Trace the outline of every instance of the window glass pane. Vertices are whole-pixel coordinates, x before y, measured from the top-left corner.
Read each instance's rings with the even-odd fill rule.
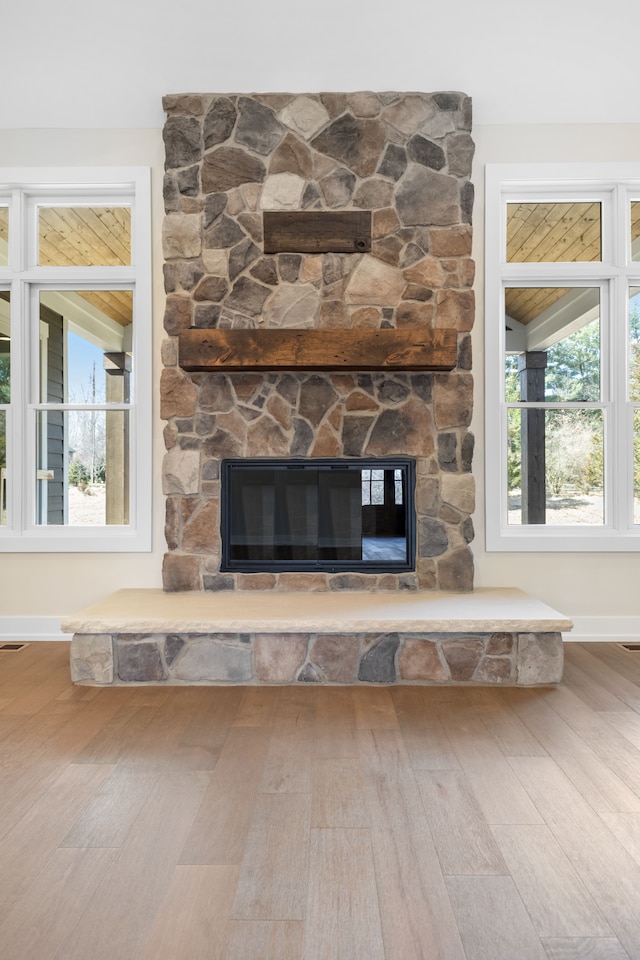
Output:
[[[599,202],[526,202],[507,204],[507,262],[582,262],[599,261],[601,257],[601,207]]]
[[[131,291],[109,290],[96,291],[83,290],[79,291],[47,291],[40,294],[40,402],[79,403],[128,402],[130,398],[132,320],[133,300]]]
[[[38,264],[42,266],[118,266],[131,264],[131,212],[129,207],[63,206],[43,206],[38,208]]]
[[[600,321],[597,318],[558,342],[547,351],[546,388],[546,401],[598,401],[600,397]]]
[[[4,266],[8,265],[8,251],[9,229],[9,211],[7,206],[0,206],[0,266]]]
[[[520,401],[520,380],[519,369],[520,363],[518,355],[514,354],[509,354],[505,356],[505,400],[510,403],[514,403]]]
[[[585,525],[601,525],[604,521],[604,478],[603,415],[601,410],[568,410],[512,409],[508,410],[508,469],[508,524]]]
[[[37,415],[37,523],[44,525],[98,526],[129,524],[129,415],[128,411],[39,411]]]
[[[402,470],[394,470],[394,501],[396,505],[403,505],[403,487]]]
[[[635,261],[640,260],[640,201],[631,201],[631,259]]]
[[[10,307],[9,302],[10,296],[8,291],[0,291],[0,404],[10,404]]]
[[[629,361],[629,400],[640,401],[640,288],[632,286],[629,290],[629,349],[628,353]]]
[[[505,396],[508,402],[526,401],[537,402],[598,401],[600,397],[600,337],[599,290],[592,288],[571,289],[545,288],[508,288],[505,292],[506,327]]]
[[[371,470],[361,470],[361,489],[362,491],[361,498],[362,505],[369,505],[371,501]]]
[[[634,490],[634,524],[640,524],[640,409],[635,409],[634,412]]]
[[[6,411],[0,409],[0,526],[6,525],[7,520],[6,515],[6,505],[7,501],[6,490],[7,479],[6,478],[7,463],[6,456],[6,430],[7,420]]]
[[[371,504],[376,505],[380,505],[384,503],[384,480],[373,480],[371,483]]]
[[[527,326],[531,323],[538,322],[556,309],[561,309],[565,297],[572,292],[569,288],[531,287],[523,287],[521,288],[506,288],[505,293],[506,325],[508,334],[513,329],[518,332],[519,326],[510,327],[510,320],[514,320],[520,325]],[[507,341],[507,349],[509,349],[509,335]]]

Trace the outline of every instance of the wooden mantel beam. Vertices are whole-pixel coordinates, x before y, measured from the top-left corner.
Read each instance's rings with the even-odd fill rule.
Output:
[[[449,371],[455,367],[457,356],[457,335],[454,329],[421,330],[392,328],[373,330],[348,329],[203,329],[190,328],[179,332],[179,364],[185,370],[191,372],[257,372],[281,369],[314,371],[361,370]]]

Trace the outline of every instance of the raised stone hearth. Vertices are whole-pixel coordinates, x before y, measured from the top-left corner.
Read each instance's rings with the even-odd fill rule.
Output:
[[[99,685],[158,684],[414,684],[544,685],[561,680],[563,657],[561,631],[571,630],[572,623],[555,610],[517,590],[480,590],[465,596],[437,593],[383,594],[375,596],[349,593],[336,594],[168,594],[154,590],[122,590],[63,623],[62,630],[74,634],[70,651],[74,682]]]

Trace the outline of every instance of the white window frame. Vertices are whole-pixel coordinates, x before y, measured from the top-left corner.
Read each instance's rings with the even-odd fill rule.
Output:
[[[11,404],[7,411],[7,525],[0,525],[0,552],[149,552],[152,547],[152,361],[150,168],[146,167],[95,167],[87,168],[0,168],[0,205],[9,204],[9,266],[0,266],[0,289],[11,291]],[[132,289],[134,318],[132,340],[134,372],[132,402],[125,404],[101,403],[97,405],[69,403],[51,405],[57,410],[129,410],[130,519],[127,525],[74,526],[36,524],[36,412],[49,406],[38,401],[38,361],[39,323],[34,322],[33,306],[42,291],[94,289]],[[121,205],[131,206],[131,266],[108,267],[54,267],[37,265],[37,206],[54,204],[66,206],[82,203],[94,206]]]
[[[627,400],[627,371],[628,287],[640,285],[640,261],[631,261],[630,200],[640,200],[640,164],[490,164],[485,169],[485,487],[486,551],[546,552],[551,551],[635,551],[640,549],[640,524],[633,524],[633,410],[640,406]],[[573,404],[581,409],[602,408],[605,421],[605,522],[598,526],[515,525],[507,523],[507,409],[504,394],[505,319],[504,288],[528,286],[601,287],[601,402]],[[602,202],[602,261],[586,263],[508,263],[506,259],[506,215],[508,202],[578,201],[596,199]],[[566,408],[572,404],[560,403],[545,406]]]

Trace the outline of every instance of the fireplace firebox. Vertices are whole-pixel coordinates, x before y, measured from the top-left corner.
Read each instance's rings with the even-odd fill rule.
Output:
[[[415,569],[415,460],[405,457],[379,459],[226,459],[221,464],[222,540],[222,570],[245,572],[283,571],[368,572],[372,573],[409,571]]]

